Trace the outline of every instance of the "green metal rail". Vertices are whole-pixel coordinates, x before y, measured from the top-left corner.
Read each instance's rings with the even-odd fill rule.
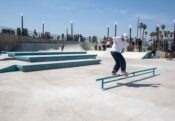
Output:
[[[149,68],[151,69],[147,69],[133,72],[132,72],[128,74],[130,75],[126,76],[122,74],[123,75],[118,75],[101,78],[95,80],[97,81],[101,81],[101,88],[104,89],[104,84],[116,81],[125,79],[134,77],[146,74],[152,73],[154,77],[155,75],[155,70],[158,68]],[[104,81],[108,79],[112,79],[114,80]],[[120,78],[117,78],[118,77]]]

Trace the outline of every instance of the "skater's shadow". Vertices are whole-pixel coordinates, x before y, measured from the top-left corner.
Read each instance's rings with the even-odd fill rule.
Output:
[[[146,77],[141,79],[126,83],[117,83],[117,85],[110,87],[104,88],[104,90],[108,90],[114,88],[121,87],[122,86],[133,87],[137,88],[142,87],[152,87],[156,88],[161,84],[135,84],[135,82],[139,82],[153,77],[158,76],[161,74],[156,74],[158,75]]]

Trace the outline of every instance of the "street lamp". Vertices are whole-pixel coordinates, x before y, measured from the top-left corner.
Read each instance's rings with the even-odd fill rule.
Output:
[[[21,30],[23,36],[23,13],[20,13],[21,17]]]
[[[70,21],[71,25],[71,37],[73,41],[73,21]]]
[[[137,28],[137,40],[138,38],[138,34],[140,21],[140,16],[138,17]]]
[[[42,21],[42,27],[43,37],[44,35],[44,27],[45,21]]]
[[[156,48],[158,47],[158,50],[160,50],[160,46],[159,35],[159,29],[160,25],[158,23],[156,27],[157,35]]]
[[[107,25],[107,38],[109,38],[109,25]]]
[[[132,26],[133,25],[129,24],[129,31],[130,35],[129,33],[130,39],[130,45],[131,43],[131,34]]]
[[[115,38],[117,35],[117,22],[116,21],[114,22],[115,28]]]
[[[66,27],[66,38],[68,41],[68,27]]]
[[[174,22],[174,50],[172,51],[175,51],[175,18],[173,22]]]
[[[159,31],[160,25],[158,23],[156,27],[157,29],[156,28],[157,34],[157,41],[159,41]]]

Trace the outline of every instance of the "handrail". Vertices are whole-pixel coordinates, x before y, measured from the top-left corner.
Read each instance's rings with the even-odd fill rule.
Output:
[[[151,68],[149,69],[141,70],[129,73],[128,76],[123,75],[125,74],[112,76],[101,78],[95,80],[97,81],[101,81],[101,88],[104,89],[104,84],[116,81],[125,79],[134,77],[146,74],[150,73],[154,74],[152,75],[155,76],[155,70],[158,68]],[[122,77],[117,79],[107,81],[103,81],[109,79],[116,78],[117,77]],[[142,73],[143,72],[145,73]]]

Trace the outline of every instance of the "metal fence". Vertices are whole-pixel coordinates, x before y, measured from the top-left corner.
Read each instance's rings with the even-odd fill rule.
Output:
[[[31,31],[27,31],[29,30],[25,28],[24,27],[23,32],[21,28],[16,28],[18,29],[4,27],[0,26],[0,33],[4,33],[13,35],[26,36],[36,38],[42,38],[55,40],[59,41],[64,40],[72,41],[85,42],[93,42],[98,41],[99,43],[102,39],[103,38],[98,38],[95,36],[93,36],[85,37],[80,34],[73,35],[73,38],[70,34],[66,35],[64,33],[59,35],[60,34],[52,34],[49,32],[42,33],[38,32],[35,31],[37,30]]]

